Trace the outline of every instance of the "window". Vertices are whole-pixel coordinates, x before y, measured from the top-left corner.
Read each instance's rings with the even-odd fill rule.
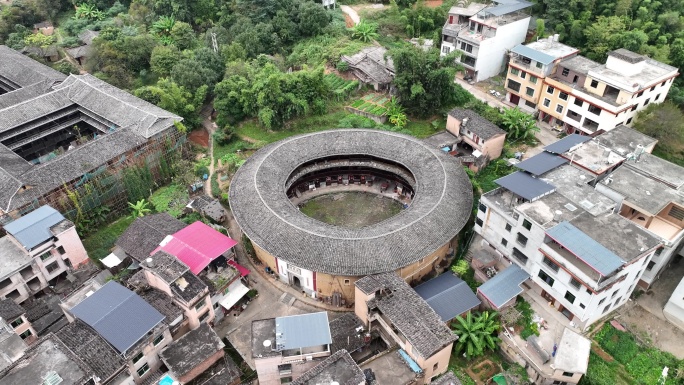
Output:
[[[543,263],[550,268],[555,272],[557,272],[559,271],[559,267],[555,262],[548,258],[549,257],[544,256],[543,259]]]
[[[655,265],[656,263],[652,261],[651,260],[648,264],[647,268],[646,269],[647,271],[651,271]]]
[[[568,98],[568,94],[564,92],[559,92],[559,98],[562,100],[566,100],[567,102]]]
[[[570,285],[578,289],[581,287],[581,283],[577,280],[575,278],[571,277],[570,281]]]
[[[550,105],[550,100],[546,98],[545,98],[543,102],[543,104],[545,107],[549,107]]]
[[[529,79],[531,83],[536,84],[538,80],[538,78],[536,76],[530,75],[530,79]]]
[[[279,375],[287,375],[292,374],[292,364],[280,364],[282,365],[278,365]]]
[[[159,345],[164,339],[164,335],[162,334],[161,334],[154,339],[153,344],[155,346]]]
[[[663,248],[659,248],[655,251],[654,256],[658,256],[661,255],[661,254],[663,250]],[[674,206],[673,207],[674,209]]]
[[[65,248],[64,250],[63,246],[59,246],[57,249],[58,253],[61,255],[65,254]]]
[[[446,54],[449,54],[450,52],[450,47],[448,46],[443,46],[442,48],[442,52]]]
[[[52,273],[57,270],[59,269],[59,265],[57,261],[55,261],[46,266],[46,271],[47,269],[48,273]]]
[[[24,322],[23,318],[20,317],[14,320],[14,321],[10,323],[10,327],[11,326],[16,329],[18,326],[23,324]]]
[[[205,322],[211,313],[210,311],[206,311],[199,319],[200,323]]]
[[[655,85],[651,87],[650,91],[653,91],[654,90],[656,86]]]
[[[569,74],[569,69],[567,68],[563,68],[562,71],[562,76],[568,76]]]
[[[520,83],[514,81],[509,79],[508,81],[507,88],[508,88],[516,92],[519,92],[521,87]]]
[[[437,371],[439,367],[439,363],[435,363],[433,366],[433,373]]]
[[[568,372],[564,372],[561,374],[565,377],[571,377],[575,374],[573,373]]]
[[[637,94],[637,98],[642,96],[644,92],[642,91]]]
[[[605,302],[605,298],[601,299],[598,303],[598,305],[600,305]]]
[[[483,227],[483,223],[482,219],[478,218],[476,218],[475,224],[478,226]]]
[[[148,363],[146,363],[142,366],[136,371],[138,376],[141,377],[146,374],[149,370],[150,369]]]
[[[194,307],[196,311],[198,311],[205,307],[205,300],[203,299],[202,298]]]
[[[540,62],[536,62],[536,64],[535,64],[537,68],[541,69],[543,66],[544,65]]]
[[[505,230],[509,232],[511,231],[512,227],[511,225],[507,223],[505,227]]]
[[[531,222],[526,219],[524,219],[523,222],[523,227],[528,230],[531,230],[531,226],[532,226]]]
[[[645,106],[649,104],[650,100],[650,98],[649,98],[645,100],[644,105]]]
[[[469,53],[472,53],[473,47],[471,44],[468,44],[464,42],[461,42],[461,50],[465,51]]]
[[[601,111],[601,109],[600,108],[593,105],[590,105],[588,109],[589,112],[596,115],[600,115]]]
[[[590,84],[590,87],[595,88],[597,88],[598,84],[598,81],[596,80],[592,80]]]
[[[135,364],[138,363],[144,356],[142,352],[140,352],[134,357],[132,361],[134,365]]]
[[[660,85],[661,87],[665,85],[666,83],[666,81],[663,81]]]
[[[485,212],[487,211],[487,206],[481,203],[480,202],[478,207],[480,211],[484,213]]]
[[[630,124],[632,122],[633,118],[629,118],[626,122],[626,124]]]
[[[616,299],[615,304],[616,306],[619,302],[620,303],[622,297],[618,297],[618,299]]]
[[[566,293],[564,297],[567,300],[572,304],[573,304],[576,298],[574,294],[569,291],[566,291]]]
[[[583,101],[581,99],[577,99],[577,97],[574,102],[574,104],[581,107],[583,105]]]
[[[585,309],[585,305],[581,303],[579,305],[581,309]]]
[[[563,112],[564,106],[559,104],[556,107],[556,112],[561,113]]]
[[[290,376],[291,377],[284,377],[280,379],[280,383],[283,384],[287,384],[292,382],[293,380],[294,379]]]
[[[611,294],[611,298],[614,298],[617,293],[619,289],[617,290],[616,290]]]
[[[515,75],[519,75],[520,71],[516,68],[511,67],[511,74]]]
[[[503,247],[507,246],[508,242],[507,239],[503,238],[502,238],[501,242],[502,246],[505,246]]]
[[[527,73],[523,71],[520,73],[520,77],[523,79],[525,79],[527,75]]]
[[[632,106],[631,111],[636,111],[636,110],[638,106],[638,104],[636,104]]]
[[[525,105],[531,108],[536,108],[536,104],[532,102],[525,100]]]
[[[529,96],[533,96],[534,94],[534,89],[529,87],[526,87],[526,95]]]
[[[526,264],[528,260],[528,257],[516,248],[513,248],[513,252],[512,255],[517,259],[524,264]]]
[[[40,255],[40,258],[43,262],[44,261],[52,257],[52,255],[50,251],[46,251],[46,252]]]
[[[611,305],[612,304],[608,304],[604,309],[602,312],[602,314],[604,314],[610,309]]]
[[[546,92],[550,94],[553,94],[555,90],[554,87],[550,86],[547,86],[547,88]]]
[[[526,244],[528,240],[526,237],[519,233],[517,235],[517,242],[523,246],[526,246]]]
[[[350,280],[348,279],[344,279],[344,284],[346,285],[350,285]]]
[[[547,273],[542,270],[540,270],[538,274],[538,277],[542,279],[544,282],[550,286],[553,286],[555,280],[548,275]]]
[[[26,331],[20,334],[20,337],[23,339],[25,339],[32,335],[31,331],[30,330],[26,330]]]
[[[658,94],[654,99],[654,101],[658,101],[661,95],[662,94]]]

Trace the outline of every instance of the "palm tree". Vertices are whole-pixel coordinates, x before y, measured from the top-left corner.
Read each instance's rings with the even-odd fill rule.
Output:
[[[128,204],[131,210],[131,217],[134,218],[142,217],[148,213],[152,212],[150,211],[152,210],[148,208],[148,203],[145,199],[141,199],[134,204],[130,202],[128,202]]]
[[[536,125],[536,121],[533,116],[524,112],[517,107],[505,110],[502,115],[501,125],[506,129],[511,139],[526,139],[533,135],[541,130]]]
[[[352,38],[360,40],[364,42],[369,42],[375,39],[379,36],[377,32],[377,25],[370,23],[368,23],[364,20],[349,30],[352,32]]]
[[[93,5],[85,3],[81,3],[76,7],[75,14],[74,18],[83,18],[93,20],[103,20],[105,16],[103,12],[99,10]]]
[[[175,24],[175,16],[160,16],[158,20],[152,24],[151,28],[153,32],[160,36],[170,36],[172,30]]]
[[[497,319],[498,313],[485,311],[474,317],[469,312],[465,319],[459,316],[456,319],[457,322],[451,324],[453,331],[459,338],[454,346],[457,352],[463,352],[468,359],[484,354],[485,350],[492,350],[496,348],[496,345],[500,340],[497,335],[500,325]]]

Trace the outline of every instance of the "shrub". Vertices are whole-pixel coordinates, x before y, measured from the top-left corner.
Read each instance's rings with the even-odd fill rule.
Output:
[[[349,63],[345,61],[340,60],[337,64],[336,67],[337,70],[341,72],[345,72],[349,70]]]

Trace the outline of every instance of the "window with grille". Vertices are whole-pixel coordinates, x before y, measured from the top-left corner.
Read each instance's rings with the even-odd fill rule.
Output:
[[[505,246],[503,247],[507,246],[508,241],[504,238],[502,238],[501,242],[502,246]]]
[[[519,233],[517,235],[517,242],[523,246],[526,246],[528,239],[523,235]]]
[[[160,344],[164,339],[164,335],[162,334],[155,338],[154,342],[153,340],[153,345],[156,346]]]
[[[523,253],[516,248],[513,248],[513,252],[512,255],[518,260],[524,264],[526,264],[528,260],[528,257]]]
[[[553,94],[555,90],[554,87],[550,86],[547,86],[547,90],[546,92],[550,94]]]
[[[507,223],[505,227],[505,230],[509,232],[511,231],[512,227],[511,225]]]
[[[577,280],[575,278],[571,278],[570,283],[570,285],[576,288],[577,289],[579,289],[581,285],[581,283]]]
[[[479,227],[483,227],[483,222],[480,218],[476,218],[476,222],[475,220],[476,225],[481,226]]]
[[[562,76],[568,76],[569,74],[569,69],[567,68],[563,68],[562,72]]]
[[[545,98],[543,102],[543,104],[545,107],[549,107],[550,105],[550,100],[546,98]]]
[[[524,219],[523,223],[523,227],[528,230],[531,230],[532,225],[531,222],[526,219]]]
[[[598,84],[598,81],[596,80],[592,80],[590,84],[591,87],[593,88],[597,88]]]
[[[568,94],[564,92],[559,92],[559,98],[562,100],[567,100],[568,98]]]
[[[141,377],[148,372],[150,368],[148,363],[146,363],[142,366],[136,371],[139,377]]]
[[[684,208],[677,206],[673,205],[669,211],[668,215],[679,220],[684,220]]]
[[[544,257],[543,259],[543,263],[550,268],[555,272],[558,272],[559,270],[559,266],[553,261],[547,257]]]

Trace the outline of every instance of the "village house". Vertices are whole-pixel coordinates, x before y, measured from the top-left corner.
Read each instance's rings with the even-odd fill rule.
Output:
[[[68,278],[73,270],[89,262],[87,254],[75,229],[74,224],[50,206],[44,206],[4,225],[7,235],[0,238],[0,296],[11,299],[18,303],[22,303],[30,297],[55,284],[56,280]]]
[[[90,55],[91,50],[91,46],[95,38],[99,35],[100,31],[85,30],[78,35],[79,40],[83,45],[77,47],[71,48],[65,50],[68,55],[78,62],[79,65],[84,65]]]
[[[422,374],[420,383],[430,383],[434,378],[447,371],[454,341],[458,338],[446,325],[437,313],[400,277],[393,272],[366,276],[355,283],[355,313],[363,322],[366,329],[379,331],[387,346],[399,346],[398,354],[413,367]]]
[[[0,301],[0,318],[7,325],[12,328],[12,331],[28,344],[29,344],[35,341],[37,334],[36,332],[27,318],[25,309],[20,306],[10,299],[6,298],[1,300]],[[6,332],[6,327],[1,330]]]
[[[497,75],[504,70],[506,53],[515,46],[524,42],[527,32],[530,19],[530,15],[523,11],[533,3],[516,0],[512,1],[495,1],[490,4],[470,3],[466,7],[457,5],[451,8],[447,19],[442,30],[441,56],[445,56],[453,52],[458,52],[459,56],[456,60],[465,68],[466,78],[479,82]]]
[[[481,302],[476,296],[465,281],[449,271],[444,273],[417,286],[414,289],[419,296],[428,304],[447,325],[458,316],[464,316],[472,310],[478,308]]]
[[[472,110],[456,108],[448,112],[446,126],[446,130],[455,137],[456,143],[448,145],[450,153],[461,159],[461,162],[475,172],[485,167],[492,160],[499,158],[503,152],[503,148],[506,136],[506,132]]]
[[[28,348],[27,344],[4,319],[0,319],[0,372],[2,371],[22,357]]]
[[[349,56],[342,55],[340,60],[349,64],[349,67],[352,72],[362,83],[372,85],[376,91],[391,91],[391,84],[395,75],[394,64],[385,47],[374,47],[365,48],[355,55]]]

